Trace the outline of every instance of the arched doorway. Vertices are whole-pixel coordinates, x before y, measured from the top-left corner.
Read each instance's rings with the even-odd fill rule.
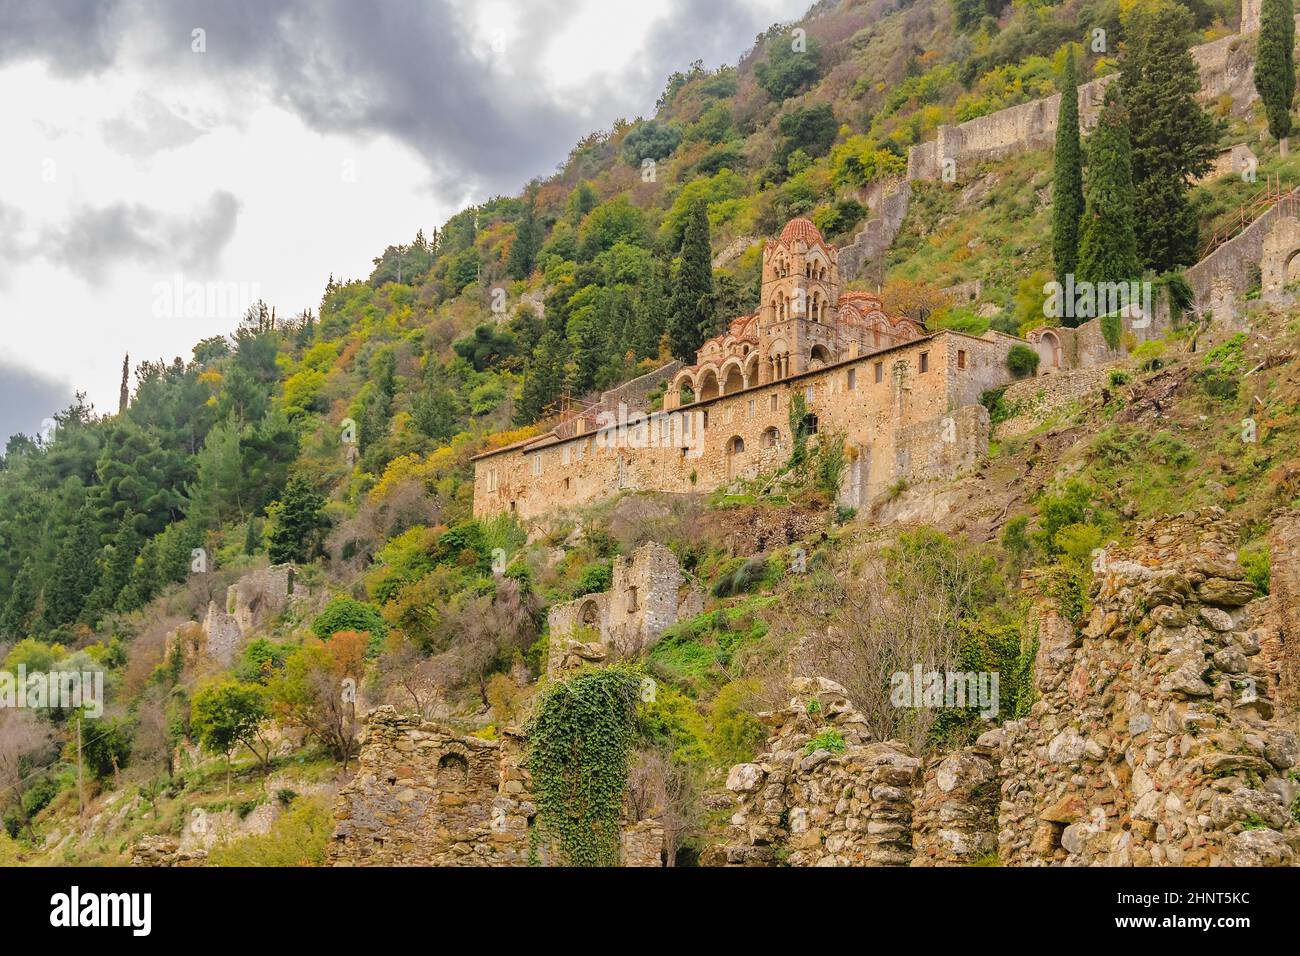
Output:
[[[737,435],[729,439],[726,445],[727,477],[728,482],[735,479],[743,468],[744,463],[745,443],[743,438]]]

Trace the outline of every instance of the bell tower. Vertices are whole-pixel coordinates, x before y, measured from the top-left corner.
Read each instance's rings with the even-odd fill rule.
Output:
[[[806,219],[798,218],[790,221],[776,240],[766,243],[763,258],[759,331],[761,355],[760,376],[763,382],[779,380],[837,360],[835,316],[841,288],[837,251],[826,243],[814,224]]]

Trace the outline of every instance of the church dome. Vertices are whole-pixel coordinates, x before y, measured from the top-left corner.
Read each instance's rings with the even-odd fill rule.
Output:
[[[825,241],[816,226],[809,220],[805,218],[794,218],[787,223],[779,237],[781,242],[788,245],[796,241],[802,241],[807,245],[820,244],[825,245]]]

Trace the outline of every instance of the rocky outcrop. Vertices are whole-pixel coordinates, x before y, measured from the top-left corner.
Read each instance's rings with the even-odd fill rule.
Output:
[[[908,865],[912,858],[912,790],[921,762],[899,741],[873,742],[862,715],[851,705],[842,686],[824,678],[796,679],[792,684],[794,695],[786,709],[759,715],[774,731],[763,756],[756,762],[737,765],[728,774],[727,787],[737,797],[738,809],[731,821],[734,837],[716,856],[723,865],[862,866]]]

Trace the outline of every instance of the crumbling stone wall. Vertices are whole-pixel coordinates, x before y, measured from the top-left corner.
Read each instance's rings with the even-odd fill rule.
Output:
[[[652,647],[667,628],[681,619],[692,617],[703,610],[704,596],[700,588],[688,581],[672,551],[659,543],[649,542],[628,556],[618,556],[613,563],[611,589],[554,606],[548,612],[550,643],[548,673],[554,674],[588,662],[598,663],[610,656],[633,657]],[[598,642],[588,639],[591,631],[599,635]]]
[[[1035,688],[1041,696],[1026,717],[1003,725],[999,851],[1002,864],[1211,865],[1294,864],[1300,833],[1290,813],[1296,787],[1286,774],[1300,758],[1296,735],[1275,722],[1256,628],[1267,609],[1235,560],[1236,527],[1218,508],[1140,524],[1132,547],[1107,554],[1092,587],[1093,610],[1085,628],[1079,631],[1040,593]]]
[[[1273,515],[1269,540],[1271,568],[1269,624],[1274,640],[1268,656],[1275,660],[1277,677],[1276,698],[1280,716],[1295,726],[1300,709],[1300,511],[1279,511]]]
[[[500,866],[522,865],[527,862],[529,824],[536,811],[527,791],[527,776],[518,761],[505,753],[510,744],[454,734],[435,724],[398,713],[389,705],[374,710],[368,718],[356,778],[341,791],[335,813],[336,827],[328,854],[330,865]]]
[[[519,731],[508,728],[498,742],[458,734],[441,725],[398,713],[392,706],[381,706],[368,715],[355,779],[339,792],[333,834],[326,861],[333,866],[523,866],[535,862],[547,866],[550,855],[545,845],[531,846],[536,807],[525,762],[527,741]],[[665,830],[659,822],[648,818],[625,826],[621,836],[622,866],[661,866]]]
[[[738,809],[732,819],[733,839],[714,855],[723,865],[862,866],[906,865],[912,861],[912,790],[921,763],[901,741],[873,742],[862,715],[855,710],[841,686],[823,677],[793,681],[794,696],[786,709],[758,716],[774,730],[764,754],[756,762],[737,765],[728,773],[727,788],[737,797]],[[839,754],[823,748],[809,749],[810,741],[825,731],[836,731],[846,746]]]
[[[975,745],[944,755],[933,756],[926,764],[914,811],[914,866],[942,866],[969,865],[995,854],[997,847],[997,811],[999,787],[997,756],[1003,740],[999,731],[991,731],[981,736]]]

